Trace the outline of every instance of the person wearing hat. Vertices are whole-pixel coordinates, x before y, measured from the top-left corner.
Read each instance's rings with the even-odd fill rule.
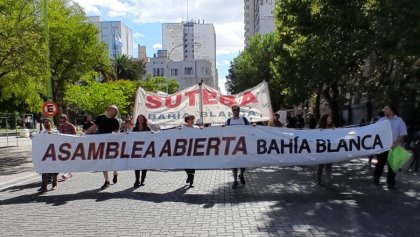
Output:
[[[55,190],[57,188],[58,180],[57,178],[58,174],[59,173],[43,173],[41,174],[42,178],[42,182],[41,187],[38,191],[43,192],[47,192],[48,190],[48,180],[52,178],[52,186],[51,190]],[[45,133],[50,134],[58,134],[59,132],[55,129],[52,128],[52,120],[49,118],[44,118],[43,117],[42,122],[44,129],[39,133],[41,134]]]
[[[106,113],[97,117],[93,125],[87,130],[85,134],[105,134],[109,133],[118,132],[120,127],[119,121],[115,118],[118,114],[118,110],[117,106],[113,105],[112,105],[110,106],[109,106]],[[109,187],[110,186],[109,177],[108,171],[103,171],[103,174],[105,181],[101,189],[105,189]],[[118,175],[117,171],[114,171],[113,176],[113,184],[117,183],[117,179]]]

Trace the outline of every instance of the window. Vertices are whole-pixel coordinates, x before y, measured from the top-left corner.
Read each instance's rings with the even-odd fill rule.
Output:
[[[188,50],[185,50],[185,53],[188,53]]]
[[[171,69],[171,76],[178,76],[178,69]]]
[[[161,68],[160,71],[161,72],[160,76],[164,76],[165,75],[164,72],[164,68]]]
[[[153,76],[157,76],[156,68],[153,68]]]
[[[184,74],[187,75],[192,75],[193,73],[193,68],[191,67],[188,67],[184,68]]]

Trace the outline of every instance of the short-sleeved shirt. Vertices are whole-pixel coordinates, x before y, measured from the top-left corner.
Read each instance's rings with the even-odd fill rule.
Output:
[[[383,117],[378,120],[378,122],[384,121],[388,119],[390,121],[391,125],[392,135],[394,144],[398,139],[398,137],[407,135],[407,130],[406,125],[403,120],[399,117],[395,115],[391,118]]]
[[[82,129],[84,130],[82,131],[87,131],[90,127],[94,125],[95,124],[91,121],[87,122],[85,122]]]
[[[68,123],[64,123],[57,126],[58,131],[62,134],[67,134],[76,135],[76,129],[74,125],[70,123],[66,122]]]
[[[97,117],[94,123],[97,127],[98,131],[98,134],[112,133],[112,132],[120,130],[119,129],[119,123],[117,119],[113,118],[109,118],[105,115],[101,115]]]
[[[240,117],[235,119],[234,118],[230,118],[226,121],[226,125],[228,126],[243,125],[249,125],[249,124],[248,120],[244,117]]]

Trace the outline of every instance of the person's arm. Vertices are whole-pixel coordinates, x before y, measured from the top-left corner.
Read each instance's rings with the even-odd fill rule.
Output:
[[[94,124],[84,133],[87,134],[91,134],[96,133],[97,129],[98,128],[96,124]]]
[[[77,134],[77,130],[75,125],[71,125],[72,131],[71,130],[72,134],[72,135],[76,135]]]
[[[392,148],[394,148],[403,144],[404,141],[406,136],[407,136],[407,129],[405,124],[401,119],[401,123],[399,127],[399,135],[396,141],[393,145]]]

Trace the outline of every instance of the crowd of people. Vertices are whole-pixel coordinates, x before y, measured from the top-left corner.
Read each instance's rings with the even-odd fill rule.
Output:
[[[122,132],[146,132],[151,131],[147,118],[143,115],[138,115],[134,123],[128,114],[121,123],[117,120],[118,112],[118,108],[114,105],[110,105],[105,114],[97,116],[93,122],[91,115],[85,115],[85,122],[82,128],[84,134],[102,134]],[[402,145],[407,134],[407,129],[403,120],[397,116],[395,107],[388,103],[383,110],[383,117],[377,119],[377,121],[389,120],[391,125],[392,130],[393,144],[391,149]],[[69,122],[66,114],[59,115],[59,122],[57,129],[53,129],[51,119],[45,117],[42,121],[44,128],[41,133],[47,133],[76,134],[76,127]],[[329,184],[331,181],[332,167],[332,163],[318,165],[315,182],[319,184]],[[240,115],[240,108],[237,104],[231,107],[232,111],[232,117],[228,118],[224,126],[251,125],[256,125],[250,123],[246,117]],[[289,127],[304,126],[304,121],[301,115],[292,121],[289,117],[285,126],[280,121],[280,114],[275,113],[267,125],[271,127]],[[380,185],[380,178],[387,163],[388,151],[376,155],[377,161],[373,176],[373,181],[374,185]],[[335,129],[332,116],[328,114],[322,116],[317,123],[313,121],[312,117],[308,120],[310,129],[317,129],[321,130],[331,129]],[[239,167],[232,169],[233,179],[232,188],[235,189],[240,185],[246,185],[246,181],[245,177],[246,167]],[[48,191],[47,184],[49,183],[53,184],[51,190],[56,190],[58,173],[50,173],[48,174],[42,174],[42,184],[39,191],[44,192]],[[133,186],[136,188],[145,185],[147,170],[134,170],[135,181]],[[418,158],[420,155],[420,142],[414,143],[414,158],[410,166],[414,167],[416,172],[418,171]],[[392,170],[388,164],[387,183],[388,189],[395,189],[395,179],[396,173]],[[189,115],[184,118],[184,127],[189,129],[198,128],[195,116]],[[194,183],[195,169],[185,169],[187,176],[186,183],[192,188]],[[109,177],[108,171],[103,171],[104,182],[100,189],[106,189],[111,185]],[[113,177],[112,181],[115,185],[118,181],[118,172],[113,170]],[[61,176],[65,180],[73,176],[73,173],[66,173]],[[369,160],[369,164],[374,157],[370,156]],[[324,182],[322,178],[325,169],[325,175]]]

